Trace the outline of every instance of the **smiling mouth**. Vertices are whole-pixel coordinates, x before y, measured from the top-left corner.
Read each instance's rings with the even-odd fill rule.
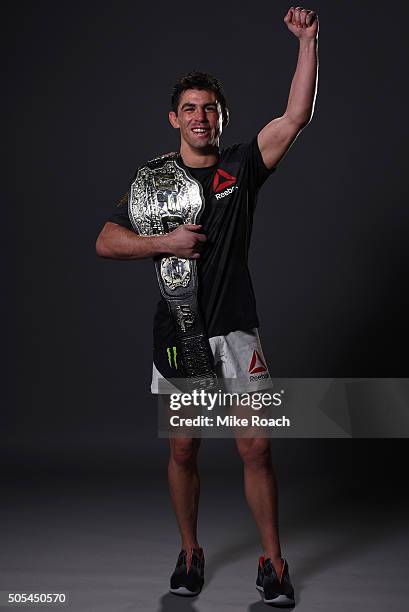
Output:
[[[191,131],[196,134],[203,135],[208,133],[210,131],[206,128],[192,128],[192,130]]]

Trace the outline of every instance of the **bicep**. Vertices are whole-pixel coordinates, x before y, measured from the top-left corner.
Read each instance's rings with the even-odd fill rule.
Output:
[[[121,233],[124,235],[131,234],[136,235],[137,233],[132,226],[131,222],[119,220],[117,221],[107,221],[104,226],[102,230],[105,234],[112,234],[117,233],[117,234]]]
[[[135,235],[134,231],[121,223],[117,223],[112,221],[107,221],[102,228],[97,239],[97,243],[109,242],[113,240],[117,240],[119,236],[126,236],[131,234]]]
[[[265,166],[270,169],[276,166],[284,156],[298,136],[303,127],[302,125],[296,123],[285,115],[274,119],[265,126],[258,134],[258,144]]]

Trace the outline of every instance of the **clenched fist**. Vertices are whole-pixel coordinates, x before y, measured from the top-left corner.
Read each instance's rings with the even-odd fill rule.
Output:
[[[284,21],[291,32],[299,39],[312,39],[316,37],[318,33],[318,17],[315,12],[298,6],[299,7],[290,7],[288,14],[284,17]]]
[[[163,240],[166,245],[166,249],[173,255],[180,258],[197,259],[200,257],[200,251],[202,250],[207,238],[204,234],[197,233],[197,230],[201,229],[202,225],[188,224],[180,225],[180,226],[165,236]]]

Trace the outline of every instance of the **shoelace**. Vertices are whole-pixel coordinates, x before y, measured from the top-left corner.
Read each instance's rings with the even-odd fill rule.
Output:
[[[264,560],[263,567],[264,572],[265,576],[271,577],[273,573],[274,572],[277,577],[279,582],[281,583],[283,578],[285,565],[285,561],[284,563],[283,561],[282,570],[279,575],[277,574],[270,558]]]
[[[186,565],[187,554],[186,551],[182,550],[179,554],[177,563],[177,567],[179,567],[183,565]]]
[[[201,565],[202,561],[202,555],[199,556],[199,555],[194,549],[192,553],[191,565],[199,569]]]
[[[270,559],[268,559],[264,561],[263,567],[264,573],[266,576],[271,577],[274,569],[272,563]]]
[[[192,553],[190,567],[194,567],[199,569],[203,561],[203,555],[202,551],[197,551],[196,549],[192,549]],[[183,565],[187,565],[187,553],[183,548],[179,554],[177,565],[178,568]]]

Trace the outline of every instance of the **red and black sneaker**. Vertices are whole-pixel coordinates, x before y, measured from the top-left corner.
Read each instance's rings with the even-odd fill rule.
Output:
[[[260,555],[258,567],[258,573],[256,583],[256,587],[263,596],[264,603],[279,606],[294,606],[295,602],[294,597],[294,591],[289,574],[289,568],[286,560],[282,559],[282,571],[278,577],[271,560]]]
[[[204,566],[205,562],[203,548],[191,549],[192,555],[189,570],[187,572],[187,554],[186,550],[182,549],[179,554],[176,566],[170,580],[170,592],[178,595],[187,596],[196,596],[201,592],[204,582]]]

